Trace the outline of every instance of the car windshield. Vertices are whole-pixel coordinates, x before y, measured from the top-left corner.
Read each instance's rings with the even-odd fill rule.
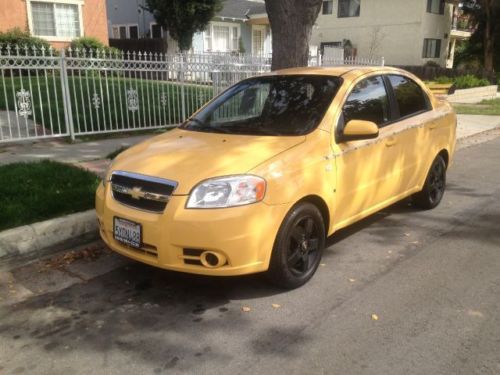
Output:
[[[257,77],[243,81],[233,86],[215,99],[206,107],[183,123],[180,127],[186,130],[233,134],[286,136],[303,135],[309,133],[318,126],[335,95],[340,85],[341,79],[337,77],[318,75],[285,75],[277,76]]]

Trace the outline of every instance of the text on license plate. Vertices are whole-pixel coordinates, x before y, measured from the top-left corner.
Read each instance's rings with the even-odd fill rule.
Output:
[[[141,224],[130,221],[122,218],[114,217],[114,227],[113,232],[115,240],[137,248],[141,247],[142,237],[141,229]]]

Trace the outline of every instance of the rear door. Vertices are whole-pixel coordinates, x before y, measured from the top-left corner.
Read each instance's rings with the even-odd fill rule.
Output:
[[[386,82],[394,109],[394,118],[392,123],[387,128],[393,132],[398,144],[398,151],[401,164],[399,173],[401,174],[399,190],[404,194],[416,188],[421,181],[421,177],[428,163],[426,159],[435,157],[431,155],[434,151],[430,146],[433,144],[431,138],[435,123],[432,113],[430,101],[428,97],[419,85],[409,77],[395,74],[390,74],[385,76]]]

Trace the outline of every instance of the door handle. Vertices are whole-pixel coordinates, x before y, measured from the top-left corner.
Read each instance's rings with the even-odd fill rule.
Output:
[[[396,139],[395,137],[391,137],[386,140],[385,144],[387,147],[391,147],[395,145],[396,143]]]

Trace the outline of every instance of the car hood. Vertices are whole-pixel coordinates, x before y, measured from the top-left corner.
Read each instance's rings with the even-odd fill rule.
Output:
[[[214,177],[246,173],[265,161],[282,152],[301,143],[305,140],[305,136],[282,137],[274,136],[255,136],[197,132],[175,129],[164,134],[154,137],[127,150],[117,157],[112,166],[112,170],[119,170],[131,172],[173,180],[179,183],[174,195],[186,195],[198,183],[203,180]]]

